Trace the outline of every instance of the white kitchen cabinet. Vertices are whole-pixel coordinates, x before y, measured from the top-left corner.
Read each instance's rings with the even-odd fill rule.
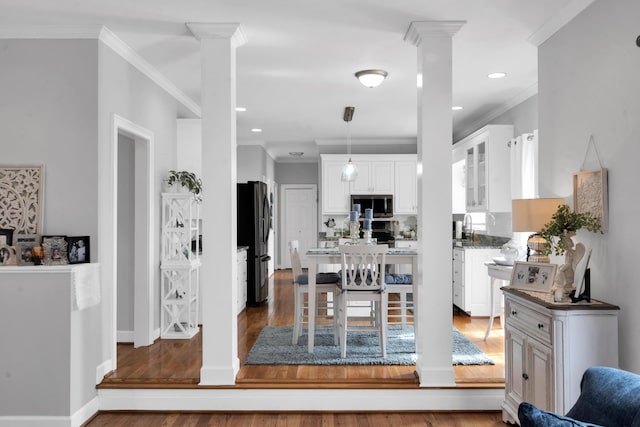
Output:
[[[505,287],[504,291],[505,301],[505,399],[503,403],[503,421],[516,423],[518,406],[523,401],[528,401],[543,410],[564,414],[573,406],[580,393],[580,381],[584,372],[588,367],[596,365],[618,367],[618,341],[617,324],[619,307],[597,301],[591,303],[567,304],[553,303],[550,293],[520,291]]]
[[[350,210],[350,191],[349,182],[342,182],[341,177],[343,166],[348,160],[348,156],[325,155],[321,155],[321,204],[322,202],[321,210],[322,214],[342,214],[346,215]]]
[[[417,156],[412,156],[409,158],[398,159],[394,161],[394,214],[417,214]]]
[[[454,145],[453,150],[457,152],[463,149],[465,162],[464,166],[465,180],[465,205],[468,212],[511,212],[510,171],[510,157],[507,143],[513,138],[513,125],[487,125]]]
[[[352,156],[352,162],[356,165],[358,172],[358,176],[351,184],[351,194],[393,194],[394,190],[394,160],[375,160],[368,156]]]
[[[244,310],[246,306],[247,296],[247,250],[243,248],[237,250],[237,311],[237,315]]]
[[[453,304],[471,316],[484,317],[490,316],[492,312],[491,307],[491,291],[498,293],[498,290],[492,290],[490,279],[487,272],[485,262],[492,261],[492,258],[500,255],[500,249],[496,248],[474,248],[454,247],[453,250],[452,292]],[[500,298],[494,297],[495,304],[499,304]]]
[[[199,271],[201,263],[199,256],[200,248],[192,249],[192,241],[198,242],[199,233],[199,204],[191,193],[162,193],[161,273],[161,338],[192,338],[199,330],[198,326],[199,312]]]

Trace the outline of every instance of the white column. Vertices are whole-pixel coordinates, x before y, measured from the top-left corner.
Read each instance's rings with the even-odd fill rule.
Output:
[[[452,360],[452,243],[451,235],[452,207],[451,183],[452,177],[451,161],[452,145],[452,37],[465,22],[461,21],[425,21],[412,22],[404,38],[418,47],[418,119],[417,149],[418,159],[418,231],[419,249],[417,278],[418,282],[417,301],[417,357],[416,370],[419,376],[421,386],[450,386],[455,384]]]
[[[202,216],[203,250],[200,280],[202,304],[202,364],[200,385],[234,385],[239,366],[237,343],[236,295],[237,272],[236,227],[236,185],[237,181],[236,142],[236,48],[245,43],[239,24],[227,24],[187,24],[188,28],[201,43],[202,99],[202,164],[203,198]]]

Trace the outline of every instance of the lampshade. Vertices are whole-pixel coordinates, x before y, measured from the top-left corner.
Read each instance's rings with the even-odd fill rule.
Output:
[[[355,73],[355,75],[363,85],[367,87],[372,88],[379,86],[386,77],[388,75],[386,71],[382,70],[373,70],[363,70]]]
[[[560,198],[540,198],[536,199],[516,199],[512,200],[512,230],[515,232],[532,232],[533,234],[528,238],[527,245],[528,249],[527,256],[527,261],[536,262],[549,263],[550,259],[548,255],[544,255],[540,252],[545,248],[546,240],[537,233],[552,219],[552,215],[557,211],[558,206],[565,204],[564,199]]]
[[[517,232],[538,232],[551,220],[552,216],[557,210],[558,206],[565,204],[564,198],[539,198],[537,199],[516,199],[512,200],[512,231]]]

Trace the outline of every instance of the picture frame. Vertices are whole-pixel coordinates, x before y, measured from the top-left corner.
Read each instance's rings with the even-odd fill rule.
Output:
[[[15,248],[11,246],[7,245],[0,246],[0,266],[13,266],[17,264],[15,252]]]
[[[69,263],[68,259],[67,250],[68,245],[65,237],[60,236],[52,237],[45,237],[42,238],[42,248],[44,259],[44,265],[65,265]]]
[[[0,246],[12,246],[13,244],[13,237],[14,229],[8,229],[0,228]]]
[[[19,244],[20,243],[33,243],[40,244],[41,242],[41,236],[37,234],[14,234],[13,238],[14,244],[15,245]]]
[[[68,236],[66,239],[67,243],[68,255],[69,264],[90,263],[90,236]]]
[[[16,243],[15,249],[16,247],[16,254],[18,265],[30,266],[33,265],[41,265],[43,262],[43,253],[42,248],[37,241],[24,241]]]
[[[513,268],[510,284],[510,288],[543,292],[550,292],[554,282],[557,269],[557,264],[543,263],[536,263],[516,261]]]
[[[591,213],[596,217],[600,219],[601,226],[603,231],[608,230],[608,172],[606,168],[601,168],[596,170],[584,171],[573,173],[573,199],[574,211],[577,213]]]

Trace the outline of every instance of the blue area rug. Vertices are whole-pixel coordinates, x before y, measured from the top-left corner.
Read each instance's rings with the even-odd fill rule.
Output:
[[[416,360],[415,345],[415,339],[413,327],[390,326],[389,329],[386,358],[382,358],[377,336],[371,332],[348,332],[347,339],[347,356],[344,360],[340,356],[340,347],[334,345],[333,328],[319,328],[316,333],[314,354],[308,354],[307,349],[307,337],[305,329],[296,346],[291,345],[292,327],[286,327],[266,326],[264,327],[247,357],[245,364],[250,365],[415,365]],[[453,365],[492,365],[495,363],[475,345],[455,328],[453,328]]]

